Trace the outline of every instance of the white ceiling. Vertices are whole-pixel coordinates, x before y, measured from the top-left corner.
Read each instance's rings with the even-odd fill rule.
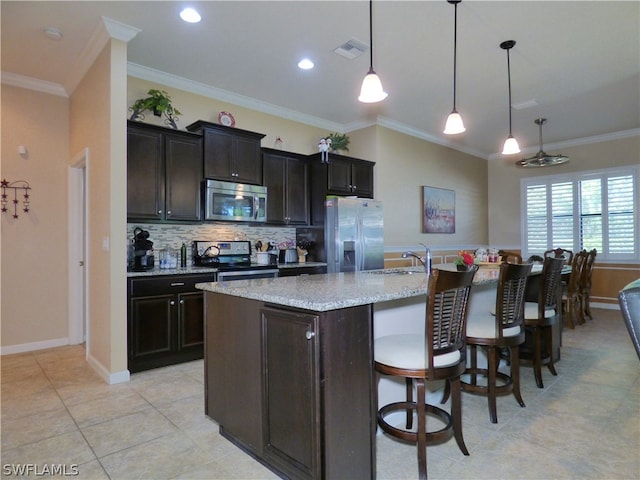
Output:
[[[307,118],[313,123],[348,131],[374,122],[490,159],[499,151],[508,133],[507,53],[498,44],[511,38],[517,42],[510,54],[513,105],[535,100],[537,106],[513,110],[513,132],[526,154],[539,150],[536,117],[548,118],[543,130],[545,150],[550,153],[562,153],[554,149],[591,139],[637,134],[640,127],[640,1],[464,1],[458,5],[458,72],[457,105],[468,131],[455,137],[442,134],[445,118],[452,108],[453,26],[454,7],[445,1],[374,1],[374,66],[390,96],[379,104],[364,105],[357,101],[360,85],[369,65],[369,52],[351,61],[332,52],[351,37],[369,44],[368,1],[239,1],[189,2],[1,1],[1,65],[3,78],[10,73],[64,85],[104,16],[141,30],[128,44],[128,62],[255,100],[264,106],[277,106],[283,114]],[[177,14],[187,3],[198,8],[204,20],[194,25],[184,23]],[[46,38],[42,32],[49,25],[63,31],[63,39],[57,43]],[[310,71],[300,71],[295,64],[304,55],[312,59],[317,67]]]

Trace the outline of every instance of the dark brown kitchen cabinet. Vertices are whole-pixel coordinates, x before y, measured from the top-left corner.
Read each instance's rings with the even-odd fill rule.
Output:
[[[207,122],[199,120],[186,127],[188,131],[202,133],[204,140],[204,177],[218,180],[261,185],[263,172],[260,142],[265,135],[257,133]]]
[[[272,308],[264,308],[261,313],[263,337],[262,341],[264,382],[264,427],[264,455],[267,462],[275,465],[289,476],[307,478],[312,478],[319,469],[321,462],[319,446],[321,442],[320,431],[318,427],[320,412],[320,376],[317,358],[318,348],[316,335],[318,316]],[[295,392],[290,388],[295,384]]]
[[[329,154],[329,163],[321,163],[321,157],[319,153],[308,156],[311,167],[311,193],[310,197],[311,207],[311,225],[324,225],[324,204],[326,195],[355,196],[363,198],[374,198],[374,177],[373,172],[375,163],[369,161],[336,154]]]
[[[129,221],[190,222],[201,222],[201,208],[200,187],[203,176],[202,167],[202,139],[199,135],[131,121],[128,124],[127,147],[127,216]]]
[[[130,373],[202,358],[204,342],[203,311],[203,293],[195,288],[195,283],[213,281],[213,275],[186,275],[128,278],[128,366]]]
[[[310,209],[309,205],[308,164],[306,157],[299,155],[263,148],[263,185],[267,187],[268,196],[267,209],[267,223],[285,225],[307,225],[309,221]]]
[[[219,424],[221,434],[274,470],[282,477],[292,479],[375,478],[375,401],[370,393],[374,387],[372,368],[373,346],[371,321],[373,313],[371,304],[333,311],[317,312],[268,305],[263,302],[206,291],[205,360],[205,413]]]

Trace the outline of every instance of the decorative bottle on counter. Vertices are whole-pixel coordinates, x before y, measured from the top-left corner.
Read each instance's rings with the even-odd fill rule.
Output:
[[[186,245],[183,241],[180,252],[180,266],[183,268],[187,266],[187,250]]]

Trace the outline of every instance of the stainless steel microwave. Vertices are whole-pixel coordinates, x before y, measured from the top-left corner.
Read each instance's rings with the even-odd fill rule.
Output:
[[[267,188],[263,186],[226,182],[208,179],[205,183],[204,207],[205,215],[205,220],[253,222],[265,222],[267,209]]]

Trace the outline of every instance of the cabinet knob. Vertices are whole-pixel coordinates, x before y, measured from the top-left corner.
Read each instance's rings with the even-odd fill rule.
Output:
[[[162,214],[162,210],[158,210],[158,214]]]
[[[306,333],[305,335],[307,340],[308,340],[312,339],[315,335],[315,332],[311,331],[306,331]]]
[[[179,302],[180,304],[184,304],[184,300],[182,298]]]
[[[170,303],[171,306],[174,306],[175,305],[175,301],[173,300],[171,300]]]
[[[355,190],[353,191],[357,190],[357,186],[355,185],[353,185],[352,188],[352,190]]]
[[[172,212],[171,211],[167,211],[167,215],[171,215]]]

